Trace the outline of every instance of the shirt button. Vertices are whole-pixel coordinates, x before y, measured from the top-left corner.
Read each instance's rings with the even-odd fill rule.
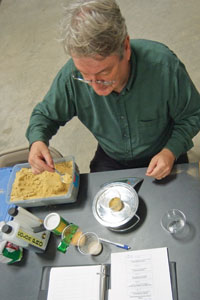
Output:
[[[124,133],[123,136],[126,137],[127,137],[127,134]]]
[[[122,114],[120,117],[123,121],[124,117]]]

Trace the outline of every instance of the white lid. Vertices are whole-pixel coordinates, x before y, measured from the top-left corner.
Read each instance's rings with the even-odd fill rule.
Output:
[[[59,214],[55,213],[51,213],[47,215],[44,220],[44,225],[46,229],[51,231],[52,230],[53,230],[58,226],[60,222],[60,218]]]

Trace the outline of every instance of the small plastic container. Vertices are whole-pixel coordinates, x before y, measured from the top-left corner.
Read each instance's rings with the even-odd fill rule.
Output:
[[[23,227],[31,229],[30,228],[41,226],[39,225],[43,224],[43,221],[31,213],[27,210],[21,207],[12,207],[8,210],[8,214],[13,217],[13,220],[20,224]]]
[[[1,229],[2,233],[2,239],[10,242],[17,245],[18,246],[22,247],[27,248],[29,244],[28,243],[28,242],[17,236],[20,225],[17,223],[13,221],[10,221],[6,223],[8,224],[3,225]]]
[[[16,172],[20,171],[21,168],[31,168],[30,164],[28,163],[22,164],[18,164],[13,167],[8,184],[6,196],[6,202],[9,204],[14,204],[23,207],[34,207],[50,205],[63,204],[76,202],[79,188],[80,180],[79,171],[78,167],[75,162],[75,160],[73,156],[69,156],[61,158],[57,159],[54,159],[54,163],[58,163],[72,161],[72,183],[71,183],[67,193],[64,195],[58,196],[54,196],[45,198],[27,199],[28,200],[21,199],[13,201],[10,200],[10,198],[12,190],[12,186],[15,180],[16,174]]]

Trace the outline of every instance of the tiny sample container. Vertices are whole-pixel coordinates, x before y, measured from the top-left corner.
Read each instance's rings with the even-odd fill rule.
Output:
[[[76,202],[79,188],[80,180],[79,171],[78,167],[75,162],[75,160],[73,156],[68,156],[66,157],[61,158],[57,159],[54,159],[54,163],[59,163],[72,161],[72,181],[69,187],[68,191],[65,195],[55,196],[45,198],[25,199],[27,200],[21,199],[11,201],[10,196],[11,198],[12,187],[16,177],[16,173],[21,170],[19,169],[26,168],[31,168],[30,164],[28,163],[22,164],[18,164],[13,167],[8,184],[6,196],[6,202],[9,204],[14,204],[23,207],[34,207],[59,204],[71,203]]]
[[[47,230],[51,231],[55,234],[57,235],[61,235],[63,231],[69,224],[69,222],[62,218],[59,214],[55,213],[51,213],[47,215],[44,220],[44,226],[46,229]]]

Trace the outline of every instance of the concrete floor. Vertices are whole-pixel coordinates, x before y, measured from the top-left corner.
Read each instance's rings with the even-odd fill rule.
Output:
[[[51,0],[2,0],[0,6],[0,132],[0,153],[13,148],[28,145],[25,134],[31,112],[36,103],[42,100],[48,89],[54,77],[58,71],[68,59],[57,39],[59,23],[62,18],[63,4],[69,1]],[[142,38],[155,40],[165,43],[174,51],[185,64],[187,69],[197,88],[200,92],[200,19],[199,15],[200,7],[200,0],[117,0],[127,21],[129,33],[132,38]],[[80,169],[81,173],[88,172],[89,161],[93,156],[96,146],[96,141],[87,129],[75,117],[68,125],[60,129],[58,133],[51,141],[51,145],[57,149],[64,155],[73,154]],[[189,152],[190,161],[200,161],[200,134],[194,138],[194,146]]]

